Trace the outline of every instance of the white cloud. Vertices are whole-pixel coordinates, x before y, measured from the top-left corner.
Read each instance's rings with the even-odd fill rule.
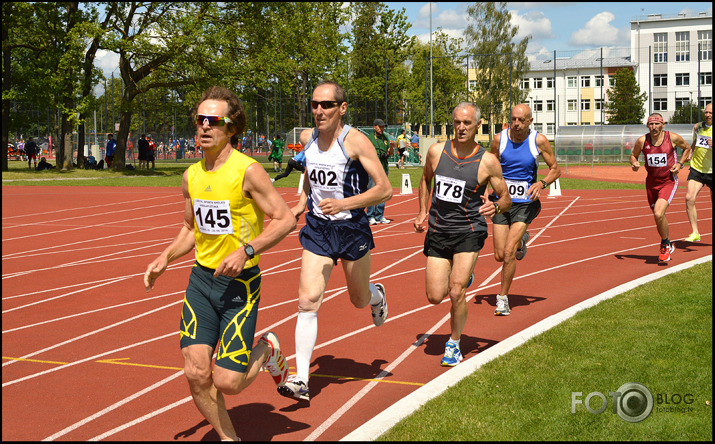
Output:
[[[448,36],[453,39],[464,38],[464,34],[463,33],[464,29],[441,29],[440,31]],[[418,40],[424,44],[429,44],[430,38],[430,33],[429,32],[425,33],[419,34],[417,36]],[[438,31],[437,29],[433,29],[433,33]],[[433,36],[434,39],[434,33]]]
[[[517,37],[516,35],[517,40],[521,40],[527,36],[531,35],[533,39],[547,39],[555,37],[552,31],[552,24],[550,19],[546,17],[542,11],[534,11],[519,15],[519,10],[511,10],[511,24],[519,27]]]
[[[599,47],[600,46],[629,46],[630,42],[630,29],[626,28],[618,29],[610,24],[616,18],[614,14],[608,11],[604,11],[596,15],[587,22],[584,27],[572,34],[568,43],[574,46]]]
[[[116,68],[115,77],[119,77],[119,72],[118,68],[119,64],[119,54],[99,49],[97,52],[95,58],[95,66],[101,69],[107,78],[111,78],[111,74]]]

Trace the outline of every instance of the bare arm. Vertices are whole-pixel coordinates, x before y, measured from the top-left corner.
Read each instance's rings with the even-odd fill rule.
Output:
[[[310,181],[304,178],[303,185],[303,189],[300,194],[298,203],[291,208],[291,211],[294,216],[296,220],[304,213],[307,205],[307,197],[310,192]],[[306,129],[301,132],[300,142],[304,150],[307,149],[307,145],[309,141],[313,131],[313,129]],[[302,174],[304,175],[308,173],[307,164],[304,172]]]
[[[673,145],[679,148],[683,151],[680,158],[680,161],[675,163],[670,170],[673,174],[677,174],[682,168],[684,163],[689,160],[692,153],[692,147],[685,141],[683,137],[675,133],[671,133],[671,141]]]
[[[539,133],[536,141],[542,157],[550,169],[544,179],[547,185],[551,184],[559,178],[561,174],[557,161],[550,143],[546,137]],[[544,187],[540,181],[531,185],[527,193],[531,198],[532,201],[538,200]]]
[[[640,155],[644,145],[645,141],[645,136],[641,136],[637,141],[630,156],[630,163],[633,171],[638,171],[640,167],[640,163],[638,159]]]
[[[418,192],[418,196],[419,208],[417,216],[413,223],[413,227],[416,232],[423,232],[425,228],[424,224],[427,219],[427,214],[429,207],[429,201],[431,193],[432,181],[434,177],[434,172],[438,164],[442,152],[444,148],[444,142],[434,144],[428,149],[422,175],[419,183]]]
[[[512,202],[506,183],[503,177],[501,166],[498,158],[491,153],[488,152],[483,155],[481,164],[479,170],[479,180],[482,185],[486,180],[499,198],[496,203],[500,209],[500,214],[510,209]],[[496,209],[495,202],[489,201],[486,193],[481,196],[483,203],[478,212],[486,217],[493,217],[496,213]]]
[[[194,218],[193,207],[188,188],[188,169],[183,173],[182,184],[182,192],[184,199],[184,219],[183,224],[177,236],[167,248],[153,261],[148,265],[144,275],[144,284],[147,291],[154,288],[156,280],[166,269],[169,263],[193,250],[195,245],[194,230]]]

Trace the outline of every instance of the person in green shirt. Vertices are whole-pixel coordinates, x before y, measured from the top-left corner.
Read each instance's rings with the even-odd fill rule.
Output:
[[[285,147],[285,144],[280,135],[276,135],[276,137],[271,147],[271,152],[268,157],[268,161],[273,160],[274,166],[274,172],[282,172],[282,165],[283,151]]]
[[[373,123],[374,134],[367,134],[368,139],[372,142],[381,163],[386,174],[388,173],[388,159],[394,150],[394,145],[389,140],[387,136],[384,132],[386,125],[382,119],[375,119]],[[371,226],[379,223],[387,224],[391,222],[384,217],[385,202],[376,205],[367,207],[366,212]],[[368,184],[368,189],[374,187],[374,183],[371,178]]]

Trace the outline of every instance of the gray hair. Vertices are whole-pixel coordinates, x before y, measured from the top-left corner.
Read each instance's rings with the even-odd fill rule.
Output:
[[[452,115],[454,115],[454,111],[455,111],[462,108],[470,107],[474,109],[475,115],[475,122],[479,122],[481,118],[481,113],[480,109],[476,104],[469,102],[460,102],[459,104],[455,106],[453,110]]]

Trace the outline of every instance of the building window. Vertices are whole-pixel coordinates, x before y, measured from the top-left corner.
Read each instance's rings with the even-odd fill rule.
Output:
[[[655,74],[653,77],[653,86],[656,87],[662,87],[667,86],[667,74]]]
[[[543,133],[543,124],[541,123],[534,123],[534,130],[535,130],[540,133]]]
[[[654,111],[667,111],[667,99],[663,98],[664,99],[653,99],[653,107]]]
[[[699,107],[702,109],[704,109],[706,105],[712,103],[712,97],[701,97],[699,100]]]
[[[676,86],[689,86],[689,73],[676,73]]]
[[[567,87],[570,88],[576,88],[577,86],[577,77],[575,76],[568,76],[567,79]]]
[[[590,87],[591,83],[591,77],[589,76],[581,76],[581,87],[584,88]]]
[[[689,53],[690,49],[689,35],[689,31],[685,31],[681,32],[675,32],[676,40],[676,62],[690,61],[690,57]]]
[[[554,78],[552,77],[547,77],[546,80],[546,87],[549,88],[553,88],[554,86]]]
[[[712,85],[712,72],[707,72],[703,73],[700,73],[699,80],[700,85]]]
[[[524,89],[525,90],[530,88],[530,79],[526,78],[527,79],[522,79],[522,89]]]
[[[599,87],[603,86],[603,76],[601,75],[596,75],[598,76],[594,76],[595,83],[595,87]]]
[[[469,89],[473,91],[476,90],[477,86],[477,81],[475,80],[469,80]]]
[[[614,76],[610,76],[609,79],[609,88],[613,88],[614,87],[616,82],[614,81],[616,80]]]
[[[676,110],[688,105],[690,103],[690,99],[688,98],[676,98],[675,101],[675,106]]]
[[[567,99],[567,110],[570,111],[576,111],[577,109],[577,100],[573,99],[569,99],[568,101]]]
[[[654,40],[653,53],[653,63],[667,63],[668,59],[667,54],[667,33],[653,33]]]
[[[582,99],[581,102],[581,111],[590,111],[591,109],[591,103],[590,99]]]
[[[567,126],[574,126],[578,125],[577,122],[569,122],[568,121]]]
[[[700,60],[712,60],[712,30],[706,30],[704,31],[698,31],[698,42],[699,54]]]
[[[543,111],[543,100],[534,100],[533,105],[533,110],[536,111]]]
[[[546,103],[546,110],[549,111],[554,111],[555,107],[554,105],[555,101],[553,100],[547,100]]]
[[[595,109],[598,110],[602,110],[603,108],[603,99],[595,99]]]
[[[542,89],[543,87],[543,79],[541,78],[534,78],[534,89]]]
[[[555,132],[555,124],[553,123],[547,123],[546,126],[546,133],[550,134],[554,134]]]

